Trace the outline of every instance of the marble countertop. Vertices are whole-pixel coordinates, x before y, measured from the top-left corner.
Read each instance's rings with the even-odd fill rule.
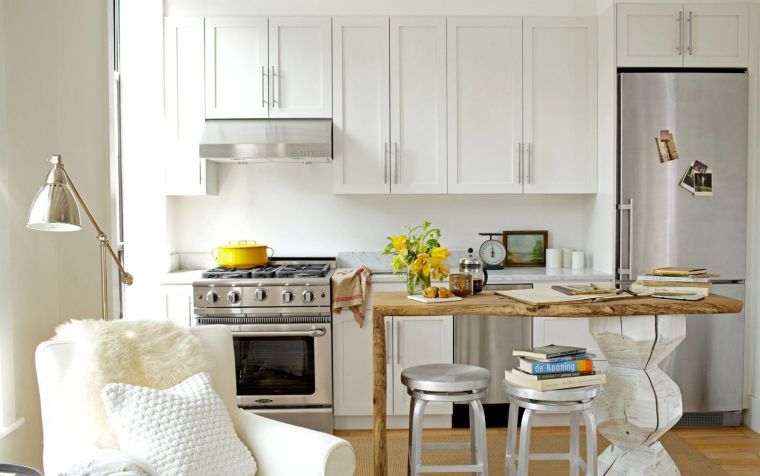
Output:
[[[548,282],[581,281],[611,281],[613,278],[612,274],[589,269],[549,268],[506,268],[504,269],[488,271],[488,282],[492,284],[499,283],[525,283]],[[394,274],[390,269],[390,263],[387,256],[383,256],[378,253],[352,253],[349,260],[338,254],[338,269],[354,267],[364,265],[372,270],[372,281],[376,283],[390,283],[403,282],[407,277],[403,274]],[[191,284],[196,280],[201,279],[201,273],[208,268],[185,269],[181,267],[166,274],[160,283],[166,285],[176,285]],[[459,258],[454,259],[453,253],[449,261],[452,270]]]

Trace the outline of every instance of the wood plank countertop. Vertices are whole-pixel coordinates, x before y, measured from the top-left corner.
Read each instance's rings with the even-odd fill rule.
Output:
[[[529,305],[492,292],[485,292],[457,301],[434,303],[424,303],[408,299],[406,292],[374,292],[372,310],[374,315],[391,316],[477,315],[495,315],[517,317],[576,317],[580,318],[645,315],[667,315],[684,314],[688,315],[709,314],[727,314],[741,312],[743,305],[742,301],[724,296],[712,294],[699,301],[672,300],[646,297],[633,297],[594,303],[570,303],[539,305]]]

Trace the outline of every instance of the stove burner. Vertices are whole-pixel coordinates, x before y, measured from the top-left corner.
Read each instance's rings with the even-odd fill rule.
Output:
[[[281,266],[275,265],[268,265],[252,269],[251,277],[256,278],[271,278],[275,277],[275,272]]]
[[[206,271],[202,273],[202,278],[227,279],[247,279],[252,277],[252,269],[235,269],[218,267],[211,270]]]
[[[275,271],[275,276],[279,278],[297,278],[320,277],[326,276],[330,268],[330,264],[299,264],[297,265],[286,265],[279,268]]]

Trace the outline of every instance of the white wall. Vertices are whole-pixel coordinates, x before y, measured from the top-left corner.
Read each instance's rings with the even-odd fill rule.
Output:
[[[254,239],[272,244],[278,255],[335,255],[338,251],[381,250],[385,244],[385,237],[428,219],[442,228],[445,244],[454,249],[477,247],[482,240],[478,232],[512,229],[549,229],[551,246],[583,247],[583,197],[577,196],[337,196],[332,193],[332,165],[297,166],[274,164],[244,166],[226,165],[219,167],[219,197],[170,198],[168,204],[168,245],[171,252],[204,252],[231,239]],[[499,1],[481,0],[467,2],[422,0],[413,2],[398,0],[379,2],[372,0],[332,0],[317,2],[290,0],[275,2],[232,0],[209,2],[197,0],[165,0],[165,15],[248,15],[338,14],[529,15],[596,15],[596,2],[587,0],[533,2],[524,0]]]
[[[10,253],[10,266],[2,270],[0,285],[7,288],[11,297],[11,312],[0,315],[0,320],[13,326],[13,361],[16,414],[26,419],[26,424],[0,441],[0,461],[22,463],[41,468],[42,439],[38,394],[34,364],[34,351],[38,343],[52,336],[55,326],[69,318],[99,315],[97,243],[88,224],[77,234],[65,236],[28,230],[25,226],[28,208],[50,167],[45,158],[54,153],[62,152],[67,167],[96,216],[106,218],[108,177],[107,103],[106,3],[98,0],[0,0],[4,11],[0,18],[0,30],[4,44],[4,80],[6,91],[4,144],[0,165],[7,166],[7,178],[0,173],[0,182],[8,196],[8,242],[4,251]]]
[[[253,239],[270,244],[279,256],[333,256],[339,251],[380,251],[385,247],[387,235],[401,233],[405,225],[416,225],[427,219],[442,228],[444,244],[453,249],[477,248],[484,238],[476,234],[482,232],[508,230],[549,229],[549,246],[582,247],[582,196],[472,196],[468,195],[414,196],[359,196],[337,195],[332,194],[333,170],[330,164],[295,165],[287,164],[263,164],[242,166],[232,164],[219,167],[219,195],[215,197],[183,197],[169,199],[170,225],[174,239],[172,250],[180,252],[203,252],[230,240]]]

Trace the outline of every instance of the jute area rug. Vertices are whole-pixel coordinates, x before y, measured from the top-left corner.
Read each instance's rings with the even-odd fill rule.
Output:
[[[677,435],[673,433],[667,433],[661,441],[677,465],[682,475],[728,475],[726,472]],[[388,431],[389,476],[406,476],[407,466],[407,436],[405,431]],[[504,474],[504,462],[506,429],[488,429],[488,452],[489,474],[500,476]],[[357,457],[357,476],[372,476],[372,443],[371,434],[367,433],[359,436],[344,436],[354,447]],[[535,434],[531,439],[531,452],[536,453],[556,453],[570,450],[567,436]],[[469,450],[423,450],[423,464],[467,464],[469,460]],[[555,462],[531,461],[529,469],[530,476],[568,475],[568,462]],[[452,437],[450,433],[436,435],[436,430],[425,430],[424,437],[425,442],[467,441],[466,433]],[[610,444],[600,435],[598,441],[599,453]],[[581,454],[585,456],[585,438],[581,428]],[[468,473],[425,473],[439,475],[470,474]]]

